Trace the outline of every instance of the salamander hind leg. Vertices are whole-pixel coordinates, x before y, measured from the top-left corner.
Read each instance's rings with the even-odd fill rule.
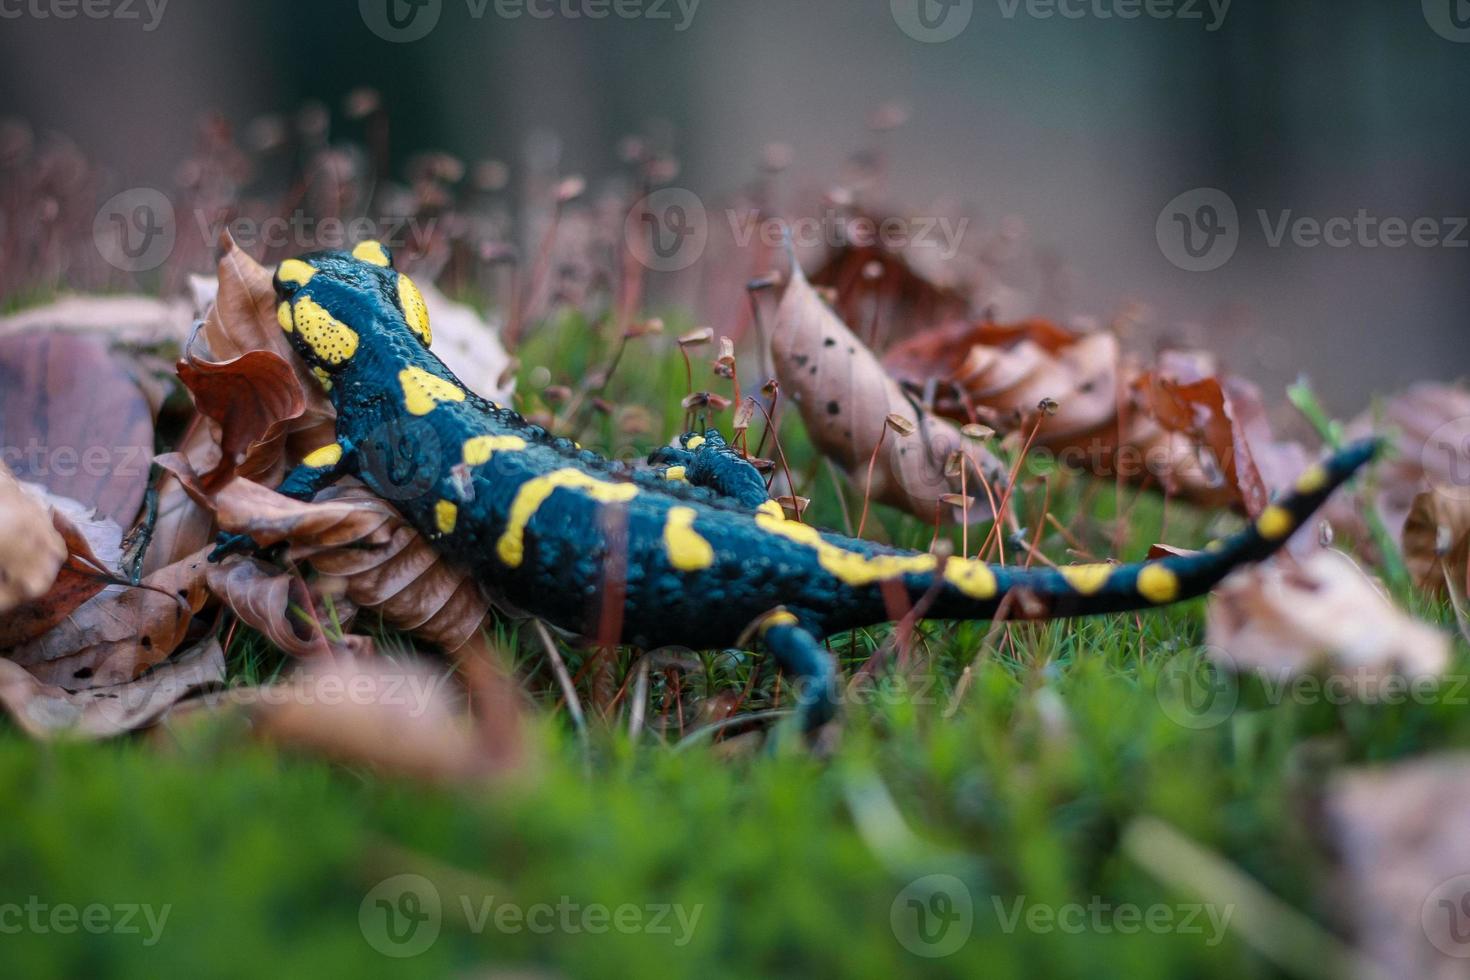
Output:
[[[759,629],[761,638],[797,691],[797,717],[802,731],[810,734],[835,716],[838,700],[836,671],[832,658],[813,633],[803,627],[796,616],[783,608],[768,614]]]
[[[754,510],[769,499],[765,481],[759,470],[736,450],[728,445],[718,430],[710,429],[702,433],[690,432],[678,437],[677,446],[663,447],[650,455],[649,463],[661,467],[665,479],[686,481],[692,485],[704,487]]]

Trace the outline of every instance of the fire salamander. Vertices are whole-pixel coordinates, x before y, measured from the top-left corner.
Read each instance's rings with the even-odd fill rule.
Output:
[[[713,431],[686,435],[651,457],[652,468],[636,469],[582,449],[467,389],[430,350],[431,332],[424,298],[380,243],[367,241],[350,251],[317,252],[281,263],[275,276],[279,324],[337,408],[337,441],[308,455],[279,488],[282,494],[305,500],[344,475],[354,475],[387,500],[447,558],[466,567],[505,601],[575,634],[647,648],[673,644],[702,649],[734,645],[752,628],[798,688],[801,723],[810,730],[835,714],[837,675],[820,637],[889,620],[893,592],[914,603],[929,595],[931,619],[992,619],[1006,593],[1024,589],[1027,599],[1009,606],[1009,617],[1058,618],[1150,608],[1202,595],[1233,569],[1275,553],[1340,484],[1373,457],[1374,443],[1357,443],[1303,473],[1290,494],[1270,505],[1247,529],[1201,553],[1126,565],[1095,564],[1023,569],[902,550],[823,531],[786,518],[755,469]],[[250,539],[224,535],[214,557],[254,547]]]

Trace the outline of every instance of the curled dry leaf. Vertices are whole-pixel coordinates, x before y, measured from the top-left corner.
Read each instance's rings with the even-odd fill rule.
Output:
[[[952,418],[967,419],[973,414],[1000,431],[1014,431],[1024,418],[1030,420],[1042,399],[1057,401],[1059,410],[1042,421],[1036,437],[1042,445],[1059,446],[1112,425],[1119,405],[1117,388],[1119,349],[1116,337],[1109,332],[1074,333],[1042,319],[1010,324],[956,322],[912,335],[885,354],[884,362],[889,371],[912,390],[923,391],[933,377],[950,382],[935,394],[935,409]]]
[[[210,565],[206,574],[206,581],[211,592],[222,600],[241,621],[260,632],[280,649],[301,658],[326,654],[331,647],[326,628],[305,582],[297,575],[257,559],[238,557],[221,563]]]
[[[226,673],[223,650],[216,639],[211,638],[131,681],[115,685],[90,687],[82,690],[45,683],[15,663],[0,658],[0,704],[24,731],[36,738],[64,737],[90,739],[105,738],[152,725],[177,702],[197,691],[224,683]]]
[[[8,613],[25,603],[41,598],[52,588],[69,552],[63,537],[53,525],[46,506],[32,494],[26,492],[7,468],[0,464],[0,613]]]
[[[1393,534],[1408,533],[1406,523],[1420,495],[1430,491],[1450,499],[1433,504],[1437,513],[1448,507],[1453,510],[1454,501],[1470,497],[1470,388],[1426,381],[1384,401],[1381,417],[1374,411],[1366,411],[1347,428],[1355,438],[1372,434],[1389,439],[1394,450],[1376,467],[1375,505],[1385,527]],[[1334,521],[1363,534],[1361,516],[1339,506],[1330,512]],[[1425,540],[1415,542],[1419,566],[1424,567]],[[1421,523],[1429,514],[1423,510],[1418,516]],[[1417,560],[1405,554],[1411,564]],[[1405,537],[1406,552],[1411,545]]]
[[[1246,381],[1220,373],[1209,356],[1167,352],[1147,371],[1121,356],[1117,336],[1110,331],[1073,332],[1043,319],[1010,324],[951,322],[909,336],[885,354],[884,365],[911,391],[922,393],[940,414],[963,422],[978,419],[1006,434],[1036,426],[1036,406],[1049,399],[1056,411],[1042,415],[1036,429],[1036,444],[1058,452],[1063,460],[1101,476],[1155,481],[1171,492],[1207,506],[1234,505],[1254,516],[1267,505],[1270,487],[1286,487],[1307,461],[1302,447],[1274,440],[1257,390]]]
[[[83,333],[44,332],[0,338],[0,447],[5,448],[6,461],[19,480],[40,484],[53,494],[72,499],[123,526],[130,526],[140,510],[147,485],[154,440],[152,408],[125,361],[112,356],[106,336]]]
[[[240,472],[274,486],[280,481],[293,460],[334,439],[335,412],[316,380],[312,379],[278,327],[272,272],[253,260],[226,234],[222,236],[213,303],[186,348],[178,370],[200,409],[170,458],[186,465],[164,465],[168,472],[159,480],[158,518],[144,568],[149,573],[176,562],[208,544],[213,536],[213,515],[177,471],[181,468],[198,475],[199,482],[212,490]]]
[[[515,711],[514,696],[476,691],[487,708],[503,712],[493,725],[481,727],[463,709],[463,698],[448,672],[414,660],[389,660],[369,653],[355,656],[341,655],[304,664],[288,681],[251,693],[257,734],[271,742],[321,753],[343,762],[369,765],[387,772],[440,782],[486,777],[511,766],[518,759],[519,742],[504,735],[508,730],[518,737],[519,725],[507,726],[505,711]],[[510,679],[485,677],[477,687],[510,685]],[[488,736],[499,737],[492,745]]]
[[[445,562],[414,529],[405,523],[390,504],[359,485],[344,484],[329,491],[313,504],[292,500],[249,481],[236,478],[215,496],[220,526],[229,532],[248,534],[265,547],[287,541],[292,559],[309,561],[318,572],[345,580],[346,597],[356,606],[378,611],[385,621],[453,651],[474,636],[489,611],[489,597],[468,573]]]
[[[1431,678],[1440,676],[1449,664],[1450,642],[1448,635],[1399,611],[1355,563],[1338,551],[1318,551],[1296,567],[1279,561],[1255,566],[1232,575],[1216,591],[1207,613],[1207,641],[1227,667],[1250,669],[1270,678],[1287,679],[1324,668],[1335,676],[1346,676],[1355,687],[1374,692],[1391,678]]]
[[[108,578],[116,575],[121,553],[122,531],[113,521],[96,517],[91,510],[73,501],[50,494],[37,485],[21,485],[23,489],[48,510],[51,526],[60,537],[65,549],[65,558],[54,581],[44,594],[11,610],[0,622],[0,650],[6,650],[43,635],[106,586]],[[18,528],[0,528],[4,542],[13,542],[18,549],[29,549],[35,544],[33,536],[44,531],[44,524],[33,524]],[[6,553],[6,544],[0,544],[0,556]]]
[[[1436,595],[1444,594],[1451,583],[1462,597],[1470,587],[1470,497],[1434,489],[1420,494],[1414,499],[1404,524],[1402,539],[1404,562],[1418,586]]]
[[[77,690],[118,685],[134,680],[143,670],[163,661],[183,644],[189,633],[192,618],[204,605],[207,598],[205,550],[145,577],[140,586],[110,586],[77,607],[65,620],[44,635],[13,650],[8,656],[46,683]]]
[[[1470,822],[1470,755],[1439,756],[1387,768],[1350,770],[1335,780],[1324,804],[1335,853],[1342,857],[1342,911],[1351,921],[1358,946],[1383,971],[1380,976],[1450,980],[1465,977],[1465,953],[1470,951],[1462,930],[1462,910],[1470,908],[1470,840],[1464,829]]]
[[[948,509],[941,498],[962,489],[959,477],[945,476],[946,462],[952,453],[960,452],[993,481],[1003,480],[1001,464],[980,443],[963,438],[955,424],[918,409],[877,359],[819,297],[793,261],[791,279],[781,299],[771,345],[775,369],[781,388],[795,401],[815,446],[847,472],[857,485],[864,487],[870,460],[877,454],[872,470],[871,499],[898,507],[926,520],[932,520],[938,507]],[[911,421],[918,431],[908,437],[886,432],[889,414]],[[985,505],[970,508],[973,515],[988,511]],[[972,469],[969,488],[978,490]]]

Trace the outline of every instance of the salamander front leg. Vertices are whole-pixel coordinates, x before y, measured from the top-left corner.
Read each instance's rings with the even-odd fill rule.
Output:
[[[679,436],[679,446],[661,448],[650,455],[649,463],[665,467],[663,473],[667,479],[682,479],[693,485],[704,487],[755,510],[769,499],[765,481],[758,470],[736,450],[728,445],[718,430],[710,429],[703,434],[692,432]]]
[[[353,470],[355,461],[350,449],[337,441],[307,455],[300,464],[291,470],[277,490],[281,495],[308,502],[319,492]],[[228,555],[238,553],[253,553],[259,550],[257,543],[248,535],[222,533],[217,536],[217,545],[207,559],[211,562],[218,562]]]
[[[767,616],[760,628],[760,635],[783,671],[791,680],[798,692],[797,715],[802,732],[811,733],[835,716],[838,701],[836,671],[831,656],[814,635],[803,627],[795,615],[784,609],[779,609]]]

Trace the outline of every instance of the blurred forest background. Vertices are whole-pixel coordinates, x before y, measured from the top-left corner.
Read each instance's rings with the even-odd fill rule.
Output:
[[[62,133],[110,173],[112,191],[146,184],[168,191],[206,113],[215,110],[242,129],[255,117],[318,100],[336,110],[350,90],[366,84],[383,93],[395,166],[424,149],[518,165],[531,147],[560,146],[560,169],[594,179],[616,168],[619,139],[633,133],[662,133],[682,162],[677,184],[716,198],[753,178],[767,143],[789,144],[793,161],[781,188],[787,210],[809,213],[853,151],[868,144],[867,122],[876,107],[895,100],[909,107],[909,123],[886,137],[887,200],[912,212],[942,214],[950,201],[993,221],[1019,215],[1039,249],[1066,269],[1071,310],[1108,318],[1133,300],[1155,308],[1155,332],[1227,351],[1238,369],[1273,390],[1307,371],[1336,412],[1361,409],[1369,390],[1389,391],[1432,370],[1448,380],[1470,368],[1465,329],[1470,300],[1470,232],[1459,232],[1460,247],[1270,247],[1255,213],[1351,218],[1361,209],[1381,217],[1449,219],[1470,214],[1470,53],[1453,27],[1470,19],[1464,0],[1233,2],[1216,30],[1208,3],[1178,0],[1201,19],[1099,17],[1115,0],[1086,0],[1087,17],[1040,16],[1002,0],[958,0],[972,18],[952,41],[924,44],[905,33],[889,0],[708,0],[666,4],[668,19],[505,16],[462,0],[415,0],[438,7],[438,24],[419,41],[391,43],[367,28],[374,0],[170,2],[158,18],[139,0],[136,19],[56,18],[15,3],[0,13],[0,114],[26,120],[38,135]],[[1159,210],[1180,192],[1199,187],[1220,187],[1239,205],[1243,232],[1238,254],[1219,270],[1192,274],[1169,263],[1154,239]]]

